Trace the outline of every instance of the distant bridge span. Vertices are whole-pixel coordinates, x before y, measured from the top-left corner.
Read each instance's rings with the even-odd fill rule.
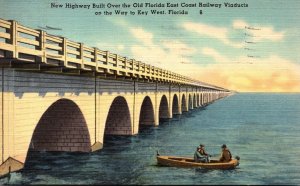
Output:
[[[0,142],[1,149],[0,158],[0,176],[12,171],[20,170],[24,165],[29,150],[62,151],[76,151],[89,152],[98,150],[103,147],[104,135],[137,135],[143,125],[158,126],[161,118],[172,118],[174,114],[179,114],[206,105],[231,94],[229,90],[197,81],[187,77],[134,60],[94,48],[88,47],[81,43],[70,41],[65,38],[48,34],[41,30],[36,30],[19,25],[16,21],[8,21],[0,19],[0,85],[1,89],[0,100],[1,115],[0,120],[1,137]]]

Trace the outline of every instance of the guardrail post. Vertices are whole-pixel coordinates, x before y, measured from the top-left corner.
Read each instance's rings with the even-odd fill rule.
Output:
[[[68,65],[67,56],[68,58],[67,53],[67,39],[65,38],[63,38],[62,45],[62,53],[64,62],[63,60],[63,62],[65,67],[69,66]]]
[[[81,43],[80,44],[80,55],[79,55],[81,63],[81,69],[84,69],[84,46],[83,45],[85,44]]]
[[[135,73],[135,61],[136,60],[132,59],[132,73],[133,77]]]
[[[125,71],[127,75],[127,57],[124,57],[124,67],[122,67],[126,70]]]
[[[138,79],[139,78],[143,77],[139,74],[141,74],[141,62],[140,61],[136,61],[137,63],[138,68],[137,70],[138,74],[137,72],[138,75]]]
[[[109,51],[106,51],[106,62],[105,62],[107,66],[109,63]]]
[[[138,72],[140,72],[141,68],[140,70],[141,66],[141,62],[139,61],[137,61],[138,68]]]
[[[95,46],[94,48],[94,60],[95,64],[96,72],[98,72],[98,57],[97,52],[98,54],[98,50]]]
[[[38,48],[41,52],[41,58],[40,58],[42,63],[46,63],[47,58],[46,55],[46,47],[45,49],[46,43],[46,32],[42,30],[40,30],[40,35],[38,39],[39,41],[39,46]]]
[[[114,54],[116,55],[116,64],[115,62],[117,69],[118,67],[118,54]]]
[[[118,59],[119,61],[118,57],[119,59],[118,54],[116,54],[116,75],[120,74],[119,73],[118,67],[119,69],[118,64],[119,66],[118,62],[119,63]]]
[[[17,28],[18,30],[18,23],[16,21],[12,20],[11,23],[10,35],[11,37],[10,43],[13,45],[14,49],[14,51],[12,53],[12,57],[14,58],[18,58],[18,50],[17,52],[18,46],[17,48],[18,43],[17,41],[18,33]]]
[[[106,51],[106,60],[104,64],[106,65],[105,73],[106,71],[106,73],[110,72],[109,65],[109,60],[110,52],[108,51]]]

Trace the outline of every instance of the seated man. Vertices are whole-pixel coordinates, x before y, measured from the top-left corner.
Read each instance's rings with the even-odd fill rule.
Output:
[[[194,159],[196,163],[197,162],[208,163],[209,161],[209,154],[207,153],[206,152],[204,148],[204,145],[202,144],[199,145],[201,146],[198,146],[196,151],[194,155]]]
[[[222,148],[221,156],[219,160],[219,161],[223,162],[227,162],[231,161],[232,157],[231,153],[227,147],[226,144],[224,144],[220,147]]]

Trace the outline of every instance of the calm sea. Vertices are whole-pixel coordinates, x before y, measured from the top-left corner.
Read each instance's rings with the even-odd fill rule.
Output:
[[[161,123],[158,127],[145,128],[138,136],[124,137],[114,137],[106,138],[103,150],[92,153],[31,153],[24,169],[20,172],[12,173],[9,184],[295,184],[300,185],[300,94],[269,94],[245,93],[231,96],[216,102],[204,108],[194,110]],[[156,149],[161,155],[193,156],[194,150],[200,143],[204,143],[208,152],[216,156],[220,154],[220,146],[225,143],[229,148],[234,156],[237,155],[241,157],[240,166],[233,170],[205,170],[192,168],[188,169],[169,167],[161,167],[156,165]],[[0,179],[0,184],[7,184],[7,178]]]

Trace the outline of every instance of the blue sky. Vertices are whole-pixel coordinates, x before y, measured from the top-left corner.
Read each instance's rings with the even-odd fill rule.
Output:
[[[51,1],[45,0],[41,1],[25,0],[21,1],[11,0],[0,0],[0,18],[17,20],[22,25],[38,29],[39,26],[49,26],[62,28],[62,30],[51,30],[46,32],[64,36],[71,40],[84,43],[90,46],[109,51],[183,74],[191,76],[196,79],[239,91],[249,91],[300,92],[300,36],[299,32],[300,20],[300,1],[296,0],[233,1],[187,1],[190,3],[221,3],[223,8],[185,8],[189,15],[174,15],[120,16],[116,15],[106,16],[97,16],[93,12],[107,10],[112,11],[116,9],[62,9],[50,8],[51,3],[66,4],[64,3],[81,4],[104,3],[121,4],[125,2],[131,5],[136,2],[143,3],[148,2],[165,4],[170,1],[163,0],[159,1],[126,1],[122,0],[114,1],[101,1],[97,0],[91,1]],[[224,2],[237,3],[247,3],[249,7],[245,8],[224,8]],[[257,30],[245,29],[245,26],[261,29]],[[173,0],[172,3],[181,3],[186,1]],[[129,8],[128,11],[136,11],[138,8]],[[152,8],[140,8],[149,12]],[[202,15],[198,14],[200,9],[204,11]],[[174,10],[184,10],[180,6]],[[162,8],[158,10],[167,10],[171,8]],[[245,42],[255,42],[250,44]]]

